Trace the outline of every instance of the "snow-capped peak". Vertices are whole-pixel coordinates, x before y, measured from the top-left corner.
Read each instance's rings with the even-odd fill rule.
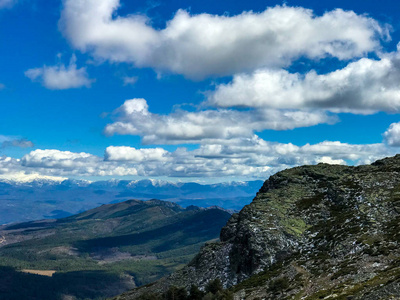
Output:
[[[54,176],[46,176],[35,173],[27,174],[23,172],[17,172],[19,173],[4,174],[0,175],[0,180],[4,182],[12,183],[17,184],[22,184],[36,182],[51,183],[58,184],[69,178],[64,177]]]

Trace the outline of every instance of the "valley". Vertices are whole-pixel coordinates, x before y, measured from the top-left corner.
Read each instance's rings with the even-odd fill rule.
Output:
[[[35,284],[40,291],[41,299],[58,299],[63,296],[70,296],[76,299],[103,299],[117,294],[134,287],[149,283],[181,268],[191,260],[205,242],[218,238],[220,229],[224,226],[231,214],[224,210],[216,207],[206,209],[192,206],[185,209],[174,203],[157,200],[142,201],[138,200],[130,200],[125,202],[104,205],[80,214],[57,220],[45,220],[7,225],[0,227],[2,242],[0,246],[0,271],[6,272],[8,276],[0,277],[0,286],[7,287],[7,292],[0,290],[0,299],[21,299],[32,293],[31,284]]]

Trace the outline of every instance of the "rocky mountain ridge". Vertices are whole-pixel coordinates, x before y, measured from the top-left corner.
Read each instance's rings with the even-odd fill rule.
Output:
[[[172,285],[189,288],[193,283],[203,289],[212,279],[219,278],[225,287],[235,292],[235,299],[400,299],[400,155],[397,156],[380,160],[370,165],[356,167],[324,164],[292,168],[273,175],[266,181],[252,202],[231,218],[221,232],[219,242],[207,244],[187,267],[151,285],[128,292],[114,299],[135,299],[145,293],[157,293],[162,292]]]

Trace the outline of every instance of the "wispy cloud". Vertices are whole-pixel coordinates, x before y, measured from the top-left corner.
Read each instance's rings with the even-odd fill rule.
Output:
[[[10,8],[15,5],[18,1],[19,0],[0,0],[0,9],[6,8]]]
[[[24,138],[17,137],[13,136],[8,136],[0,135],[0,147],[4,148],[9,147],[14,147],[27,148],[34,147],[34,143]]]
[[[40,68],[36,68],[30,69],[25,72],[25,75],[33,81],[38,81],[45,87],[49,89],[56,90],[70,89],[73,88],[90,87],[94,80],[89,78],[85,67],[79,68],[77,67],[75,54],[73,55],[68,66],[61,63],[57,65],[53,66],[44,66]]]
[[[122,78],[124,85],[125,86],[129,85],[133,85],[138,81],[138,77],[134,76],[132,77],[124,77]]]

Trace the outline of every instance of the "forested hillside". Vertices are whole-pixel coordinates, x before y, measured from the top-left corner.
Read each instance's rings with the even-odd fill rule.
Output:
[[[217,208],[204,209],[192,206],[185,209],[174,203],[155,200],[145,201],[132,200],[124,202],[102,206],[77,215],[57,220],[43,220],[0,227],[0,270],[4,276],[0,276],[0,299],[30,299],[60,299],[61,295],[69,295],[82,299],[112,296],[134,287],[151,282],[182,267],[191,260],[205,242],[218,238],[219,232],[231,215],[227,211]],[[47,271],[54,274],[50,277],[31,274],[37,271]]]

